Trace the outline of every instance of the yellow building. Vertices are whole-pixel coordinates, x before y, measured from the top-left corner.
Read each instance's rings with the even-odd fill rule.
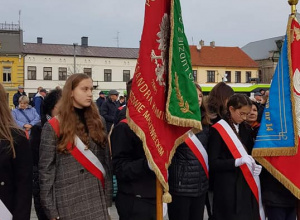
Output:
[[[18,90],[18,86],[20,85],[24,86],[24,59],[22,55],[14,56],[13,55],[3,56],[0,55],[0,81],[3,85],[8,95],[7,97],[11,108],[14,107],[12,100],[13,100],[13,96]]]
[[[13,102],[13,96],[18,90],[18,85],[24,86],[24,58],[22,54],[23,42],[22,35],[22,31],[17,24],[8,24],[0,24],[0,81],[3,85],[7,92],[7,96],[10,107],[12,108],[14,107]]]
[[[269,87],[269,85],[258,85],[258,71],[259,65],[253,60],[244,52],[238,47],[216,47],[212,41],[210,46],[199,45],[197,46],[190,46],[192,66],[194,75],[195,81],[201,85],[204,92],[209,92],[216,83],[221,82],[225,82],[233,88],[237,92],[243,92],[250,93],[255,88],[263,87],[261,88]]]

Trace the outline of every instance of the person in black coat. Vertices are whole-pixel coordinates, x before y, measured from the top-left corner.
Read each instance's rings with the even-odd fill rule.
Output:
[[[24,87],[22,86],[18,86],[18,92],[15,93],[13,97],[13,103],[15,107],[16,108],[19,104],[19,98],[22,96],[26,96],[26,93],[24,91]]]
[[[208,143],[208,151],[210,172],[212,170],[214,174],[213,185],[213,220],[260,220],[258,203],[247,182],[240,168],[240,165],[247,164],[255,170],[251,170],[255,175],[259,175],[261,170],[261,166],[257,165],[254,160],[250,155],[253,147],[253,140],[250,134],[251,130],[245,122],[247,114],[249,114],[251,109],[251,101],[247,96],[238,94],[231,96],[227,104],[227,115],[224,119],[230,126],[244,146],[248,154],[243,157],[234,159],[228,147],[219,132],[215,127],[211,127]]]
[[[120,112],[115,126],[112,131],[110,138],[111,142],[113,170],[117,178],[118,186],[118,190],[115,202],[118,213],[121,220],[156,220],[156,178],[154,172],[150,170],[143,148],[142,142],[139,138],[130,128],[126,122],[121,120],[126,118],[126,106]]]
[[[0,106],[0,121],[1,119],[0,128],[0,199],[13,216],[13,220],[30,220],[32,189],[32,160],[31,153],[28,141],[23,130],[18,129],[15,124],[7,104],[6,93],[1,83],[0,85],[0,102],[2,103]]]
[[[169,183],[170,193],[172,196],[172,202],[168,204],[168,212],[170,220],[181,220],[183,219],[188,220],[199,219],[199,220],[203,219],[205,201],[208,188],[208,178],[203,167],[188,145],[185,142],[178,146],[178,147],[168,170],[169,172],[169,177],[168,181]],[[196,134],[196,136],[205,148],[207,150],[210,119],[202,102],[203,96],[201,87],[197,84],[198,100],[201,111],[202,121],[202,131]]]
[[[105,100],[105,95],[103,91],[100,91],[99,94],[99,96],[97,100],[96,101],[97,106],[99,110],[100,113],[101,106],[104,102],[106,99]]]
[[[30,140],[30,144],[32,152],[33,160],[33,191],[34,205],[36,213],[37,216],[39,220],[48,220],[48,219],[42,207],[40,197],[39,173],[38,169],[39,157],[39,150],[41,139],[41,134],[43,125],[50,119],[56,115],[57,115],[57,104],[62,94],[62,90],[60,89],[55,89],[50,92],[45,98],[42,104],[41,109],[41,122],[40,122],[32,127],[31,131]]]
[[[119,104],[117,101],[119,93],[115,90],[110,90],[109,92],[109,96],[104,102],[101,106],[100,112],[102,117],[104,118],[106,122],[107,131],[109,134],[112,125],[113,125],[115,118],[117,109],[121,106]]]

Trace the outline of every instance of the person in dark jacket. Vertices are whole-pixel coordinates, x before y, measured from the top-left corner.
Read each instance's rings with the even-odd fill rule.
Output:
[[[50,92],[45,98],[41,108],[43,113],[41,116],[41,122],[33,126],[31,130],[30,140],[30,144],[32,152],[33,160],[33,191],[34,205],[36,213],[37,216],[39,220],[48,220],[48,219],[42,207],[40,199],[39,172],[38,174],[39,153],[39,149],[41,137],[42,127],[46,122],[56,115],[57,115],[57,109],[58,111],[57,103],[61,97],[62,93],[61,89],[55,89]]]
[[[47,93],[46,89],[42,89],[39,91],[40,92],[36,94],[34,98],[34,107],[36,110],[39,116],[41,117],[41,110],[42,104]]]
[[[6,93],[1,83],[0,84],[0,102],[2,103],[0,106],[0,121],[1,119],[0,128],[0,199],[3,203],[5,207],[5,210],[2,209],[0,215],[9,212],[13,215],[13,220],[30,220],[32,187],[32,160],[31,153],[28,141],[25,136],[25,132],[18,128],[13,119],[7,102]]]
[[[200,220],[203,219],[205,201],[209,184],[208,183],[208,178],[202,165],[195,155],[186,143],[184,142],[177,148],[171,164],[169,168],[169,181],[170,192],[172,196],[172,202],[168,204],[168,212],[170,220],[183,220],[181,219],[190,220],[196,219]],[[196,84],[198,95],[198,100],[202,118],[202,126],[203,130],[195,135],[201,142],[205,149],[207,149],[208,135],[210,120],[203,103],[203,96],[201,87],[197,84]]]
[[[99,93],[99,97],[96,101],[97,106],[99,110],[100,113],[101,106],[104,102],[106,99],[105,100],[105,95],[103,91],[100,91]]]
[[[26,93],[24,91],[24,87],[22,86],[18,86],[18,92],[14,94],[13,99],[13,103],[16,108],[19,104],[19,98],[22,96],[26,96]]]
[[[109,92],[109,96],[101,106],[101,111],[100,109],[101,116],[105,119],[106,123],[107,132],[109,133],[112,125],[114,122],[114,121],[116,114],[117,109],[121,106],[119,104],[117,101],[119,93],[115,90],[110,90]]]
[[[127,121],[121,121],[126,118],[126,106],[120,112],[118,117],[119,119],[112,131],[110,138],[111,142],[113,170],[116,176],[118,184],[118,190],[115,202],[120,220],[156,220],[156,182],[155,184],[156,178],[154,172],[150,170],[143,148],[142,142],[139,138],[130,128],[126,122]]]
[[[232,129],[237,138],[242,142],[247,154],[240,158],[234,158],[231,152],[225,142],[218,130],[213,125],[210,129],[210,133],[208,143],[208,153],[210,170],[214,172],[213,187],[213,220],[260,220],[258,203],[245,178],[240,167],[246,163],[251,168],[251,172],[256,176],[260,174],[261,170],[261,166],[256,164],[254,160],[250,155],[253,147],[253,140],[250,134],[251,130],[245,122],[247,114],[249,114],[251,109],[251,101],[247,96],[240,94],[235,94],[229,98],[227,105],[227,114],[224,119]]]

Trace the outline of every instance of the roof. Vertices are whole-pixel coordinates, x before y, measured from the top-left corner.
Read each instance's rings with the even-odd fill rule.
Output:
[[[248,43],[248,44],[241,48],[244,52],[248,54],[253,60],[259,60],[268,59],[270,55],[269,54],[270,51],[277,51],[278,49],[276,43],[277,40],[284,40],[285,36],[281,36],[277,37],[266,39]]]
[[[217,67],[225,67],[254,68],[258,68],[258,64],[253,60],[245,53],[238,47],[220,47],[214,46],[216,47],[208,46],[202,46],[200,50],[197,49],[197,46],[190,46],[192,65],[194,66]]]
[[[78,45],[76,48],[76,56],[89,57],[96,57],[115,58],[138,59],[139,48],[128,48],[108,47],[86,46],[86,47]],[[23,53],[28,54],[43,55],[74,56],[74,45],[55,44],[33,43],[25,43],[23,49]]]

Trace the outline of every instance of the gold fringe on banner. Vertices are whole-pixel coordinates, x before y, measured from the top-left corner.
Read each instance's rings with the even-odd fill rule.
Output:
[[[299,145],[298,129],[296,117],[295,103],[293,87],[294,87],[293,82],[293,71],[292,67],[291,46],[291,37],[294,37],[291,28],[291,24],[294,18],[295,19],[296,19],[294,15],[290,15],[288,22],[287,29],[287,47],[289,71],[290,83],[290,99],[292,107],[292,113],[294,132],[294,146],[290,146],[274,148],[275,147],[269,148],[267,146],[264,148],[254,148],[252,152],[252,156],[256,157],[267,156],[292,156],[298,153],[298,143]]]
[[[265,147],[267,148],[253,148],[252,152],[252,156],[254,157],[271,156],[292,156],[296,154],[297,152],[297,148],[295,147],[283,147],[277,148],[271,147],[273,148],[269,148]]]
[[[172,115],[169,110],[169,105],[172,92],[172,64],[173,51],[174,27],[174,0],[171,0],[171,9],[170,18],[171,22],[170,25],[171,33],[170,37],[169,58],[170,61],[168,65],[168,79],[169,77],[168,84],[168,94],[166,106],[166,119],[169,124],[172,124],[176,126],[189,127],[193,127],[199,129],[200,132],[202,129],[201,121],[200,121],[193,119],[182,118],[175,116]],[[189,104],[185,101],[183,97],[180,97],[185,107],[187,106],[186,103]],[[196,88],[194,84],[193,84],[193,85],[196,91]],[[176,88],[179,90],[180,92],[180,88]],[[177,94],[178,95],[180,96],[181,95]]]
[[[300,199],[300,191],[298,187],[293,184],[290,180],[283,175],[274,167],[273,167],[271,163],[264,158],[262,157],[256,157],[255,160],[256,160],[268,170],[276,179],[284,185],[287,189],[291,191],[293,195],[299,199]],[[295,175],[297,175],[296,173]]]
[[[294,87],[293,82],[293,71],[292,66],[291,47],[291,37],[295,37],[293,36],[291,36],[291,24],[294,18],[295,19],[296,19],[295,15],[290,15],[289,18],[287,30],[288,49],[288,58],[289,68],[290,84],[290,88],[292,108],[293,123],[294,129],[294,135],[295,141],[294,139],[295,147],[295,153],[291,155],[295,155],[298,151],[299,138],[298,135],[298,130],[295,106],[294,92],[293,87]],[[300,108],[300,106],[297,107]]]
[[[167,182],[165,180],[160,170],[157,166],[154,161],[147,145],[146,140],[145,134],[141,128],[130,118],[129,110],[127,107],[126,116],[129,127],[132,129],[141,140],[143,144],[143,148],[147,159],[151,166],[159,181],[162,185],[164,189],[163,200],[163,202],[168,203],[172,202],[172,198],[169,192],[169,186]],[[166,164],[166,168],[167,170],[175,153],[176,149],[180,144],[184,142],[184,137],[186,137],[186,134],[185,134],[175,140],[174,146],[169,156],[168,161]]]

